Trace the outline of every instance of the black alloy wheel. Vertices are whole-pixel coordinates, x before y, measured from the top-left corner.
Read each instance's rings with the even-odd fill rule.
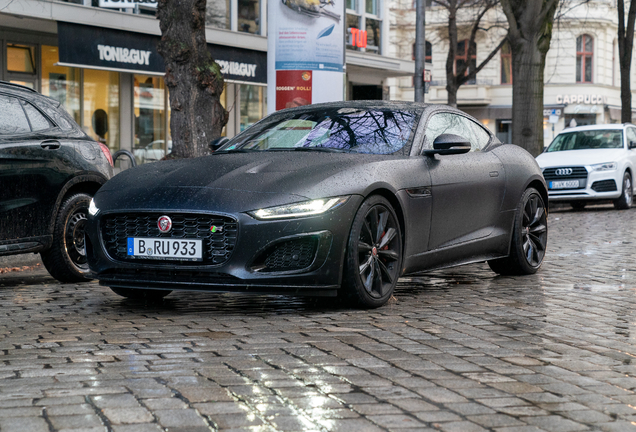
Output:
[[[622,193],[620,197],[613,202],[615,208],[619,210],[623,210],[628,209],[632,206],[633,202],[633,186],[631,176],[629,172],[625,172],[623,177],[622,188]]]
[[[380,196],[372,196],[363,202],[354,219],[348,242],[344,294],[351,300],[358,305],[371,308],[382,306],[392,296],[400,274],[402,258],[402,237],[401,230],[396,214],[391,205],[386,199]]]
[[[54,228],[53,239],[53,245],[47,250],[40,253],[44,265],[53,277],[62,282],[82,282],[90,280],[85,248],[85,229],[91,196],[83,193],[77,193],[65,199],[58,212]]]
[[[547,212],[544,200],[538,191],[533,188],[528,188],[524,193],[516,212],[509,256],[505,258],[489,261],[488,263],[492,270],[503,275],[523,275],[536,273],[542,263],[546,252],[548,231],[547,218]]]

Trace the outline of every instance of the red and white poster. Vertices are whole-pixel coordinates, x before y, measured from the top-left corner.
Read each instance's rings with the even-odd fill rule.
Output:
[[[276,73],[276,110],[312,104],[312,71],[292,70],[278,70]]]

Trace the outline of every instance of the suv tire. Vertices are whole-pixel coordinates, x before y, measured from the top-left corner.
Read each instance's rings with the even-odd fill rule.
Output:
[[[52,247],[40,253],[44,265],[50,274],[59,281],[64,283],[85,282],[90,280],[85,248],[84,232],[91,196],[84,193],[78,193],[65,198],[56,217]]]

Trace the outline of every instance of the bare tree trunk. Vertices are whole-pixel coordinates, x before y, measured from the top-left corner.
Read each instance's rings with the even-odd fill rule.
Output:
[[[511,45],[513,70],[512,141],[536,156],[543,151],[543,118],[544,76],[545,58],[550,46],[553,24],[558,0],[501,0],[501,5],[509,24],[508,38]]]
[[[631,82],[630,78],[632,57],[634,34],[634,30],[636,18],[636,1],[631,0],[626,23],[625,18],[624,0],[618,0],[617,4],[618,14],[618,35],[619,59],[621,83],[621,123],[632,122],[632,101]]]
[[[535,156],[543,152],[543,102],[545,57],[536,47],[536,42],[532,40],[528,41],[522,40],[516,44],[512,51],[513,80],[512,135],[512,142],[521,146]],[[523,85],[516,84],[523,83]]]
[[[165,82],[169,90],[171,113],[170,125],[173,142],[172,156],[176,158],[198,157],[209,153],[208,144],[215,138],[220,137],[223,126],[227,123],[228,115],[220,103],[219,97],[222,93],[224,83],[219,66],[214,60],[208,50],[205,35],[205,20],[206,0],[159,0],[157,11],[162,37],[158,47],[159,53],[163,56],[166,66]]]

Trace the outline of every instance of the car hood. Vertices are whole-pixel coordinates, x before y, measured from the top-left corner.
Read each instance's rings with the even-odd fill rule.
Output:
[[[542,168],[561,166],[582,166],[617,161],[624,156],[625,149],[593,149],[591,150],[574,150],[543,153],[536,158],[538,164]]]
[[[194,159],[155,162],[123,171],[104,185],[95,196],[95,202],[98,208],[108,211],[135,210],[213,210],[221,212],[245,211],[324,197],[363,193],[362,188],[374,181],[385,156],[318,152],[282,152],[265,152],[218,154]]]

